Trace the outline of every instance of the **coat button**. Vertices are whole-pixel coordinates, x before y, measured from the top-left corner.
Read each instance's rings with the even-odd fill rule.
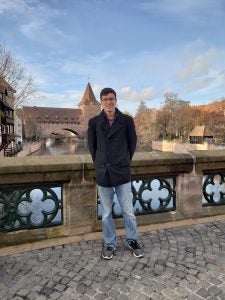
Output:
[[[110,163],[107,163],[107,166],[110,166]]]

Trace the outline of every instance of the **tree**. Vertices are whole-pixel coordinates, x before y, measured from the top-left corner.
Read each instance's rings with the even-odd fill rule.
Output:
[[[168,130],[170,119],[170,113],[166,110],[163,108],[159,110],[158,109],[156,120],[156,125],[159,130],[158,138],[166,138],[169,134],[169,128]]]
[[[137,110],[137,114],[145,111],[148,109],[146,105],[145,101],[141,100],[143,101],[140,101],[139,106]]]
[[[10,85],[16,92],[15,94],[14,109],[18,108],[20,106],[25,103],[30,99],[35,96],[36,92],[36,90],[33,77],[29,74],[26,71],[24,67],[17,60],[11,53],[10,51],[0,44],[0,76],[2,76]]]
[[[189,128],[192,127],[192,116],[192,112],[191,107],[189,102],[178,98],[178,94],[171,92],[167,92],[164,94],[165,100],[164,105],[158,114],[157,121],[161,128],[161,135],[168,138],[177,138],[186,139],[188,135]]]
[[[138,141],[138,146],[143,150],[147,150],[147,151],[151,150],[152,139],[154,139],[156,134],[155,132],[156,126],[155,128],[156,118],[156,110],[147,108],[147,107],[144,101],[141,101],[137,110],[137,112],[135,116],[135,121],[137,133]]]
[[[132,117],[133,117],[131,113],[127,111],[123,111],[123,113]]]

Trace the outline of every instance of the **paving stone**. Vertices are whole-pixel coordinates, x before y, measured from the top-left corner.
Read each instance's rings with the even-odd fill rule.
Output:
[[[170,299],[174,299],[177,295],[173,289],[171,288],[167,288],[163,290],[162,293],[164,295],[170,298]]]
[[[153,287],[149,286],[145,286],[142,288],[142,292],[145,294],[149,295],[155,291]]]
[[[38,295],[36,299],[37,300],[47,300],[49,298],[43,295]]]
[[[101,240],[86,241],[67,245],[26,252],[20,254],[7,256],[7,259],[0,257],[0,299],[9,300],[22,299],[33,300],[58,299],[62,300],[83,299],[123,299],[137,299],[141,297],[154,300],[186,299],[190,300],[203,299],[224,299],[225,291],[225,221],[215,222],[149,232],[140,234],[140,239],[145,245],[145,256],[139,260],[133,257],[127,249],[124,237],[118,237],[118,247],[115,255],[111,261],[102,260],[100,256],[102,244]]]
[[[98,291],[94,290],[93,289],[88,287],[85,293],[86,295],[91,296],[95,295],[97,292]]]
[[[18,295],[22,297],[26,296],[29,292],[29,290],[25,289],[20,289],[17,293]]]
[[[63,285],[67,285],[67,283],[71,281],[71,278],[67,277],[63,277],[61,280],[61,282]]]
[[[94,299],[100,300],[103,300],[107,299],[108,295],[104,293],[100,293],[96,295],[95,294]]]
[[[216,296],[222,293],[223,291],[219,288],[216,286],[212,286],[208,288],[208,291],[212,294]]]
[[[54,291],[49,297],[49,298],[54,300],[59,299],[60,299],[61,295],[62,294],[56,291]]]
[[[150,297],[145,294],[142,293],[135,299],[140,300],[149,300]]]
[[[220,279],[213,277],[209,279],[209,283],[211,283],[215,285],[220,285],[223,281],[220,280]]]
[[[187,274],[186,277],[187,281],[192,283],[196,282],[197,278],[196,280],[196,277],[191,274]]]
[[[35,285],[33,288],[33,291],[40,292],[41,291],[43,287],[39,285]]]
[[[188,290],[184,287],[180,286],[176,288],[175,287],[175,292],[179,295],[185,298],[187,298],[187,297],[189,294],[190,293],[189,290]]]
[[[197,293],[198,295],[205,299],[211,295],[210,292],[209,293],[206,289],[202,288],[198,290]]]
[[[225,293],[223,292],[222,294],[218,295],[218,297],[216,297],[220,300],[225,300]]]
[[[61,284],[56,284],[54,288],[56,290],[60,292],[64,291],[66,287],[65,285]]]
[[[87,290],[87,286],[86,285],[85,286],[82,282],[78,284],[76,288],[77,291],[82,294],[85,294]]]
[[[108,295],[112,297],[113,299],[117,298],[120,294],[121,293],[117,290],[113,288],[108,291]]]

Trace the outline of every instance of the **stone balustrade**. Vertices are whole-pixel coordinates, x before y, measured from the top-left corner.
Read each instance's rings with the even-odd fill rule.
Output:
[[[90,155],[69,155],[67,156],[41,156],[14,158],[0,158],[0,190],[6,188],[27,187],[36,185],[40,186],[48,184],[62,184],[63,188],[63,223],[59,226],[7,232],[0,232],[0,247],[12,244],[22,243],[57,237],[63,237],[92,232],[100,230],[100,221],[97,217],[97,197],[95,177],[95,173]],[[204,206],[202,203],[203,177],[210,174],[225,174],[225,155],[224,151],[193,151],[189,153],[156,152],[142,153],[136,153],[132,163],[132,174],[133,180],[138,180],[145,179],[149,177],[171,176],[175,177],[176,184],[175,186],[176,206],[174,211],[143,215],[137,216],[139,225],[146,225],[192,218],[197,218],[225,214],[225,206],[221,205]],[[123,226],[121,218],[116,220],[117,227]],[[224,182],[221,183],[224,189]]]

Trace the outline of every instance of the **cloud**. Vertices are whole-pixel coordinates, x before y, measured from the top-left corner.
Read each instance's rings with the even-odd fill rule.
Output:
[[[223,70],[219,73],[220,82],[220,86],[224,89],[225,89],[225,69]]]
[[[175,15],[183,18],[186,20],[193,21],[194,18],[197,21],[204,18],[205,22],[207,19],[207,15],[221,15],[223,12],[223,4],[224,6],[223,0],[211,1],[213,0],[197,0],[199,1],[193,0],[186,1],[174,0],[162,0],[158,1],[155,0],[151,1],[142,1],[137,4],[137,6],[140,10],[148,12],[160,13],[173,16]]]
[[[76,78],[83,78],[83,82],[90,81],[93,86],[94,92],[97,98],[101,89],[107,86],[111,86],[117,90],[119,98],[125,102],[129,100],[134,102],[151,100],[153,104],[152,98],[157,94],[162,94],[166,88],[178,93],[180,97],[187,96],[188,93],[199,91],[210,86],[215,87],[211,84],[218,79],[217,73],[221,71],[225,65],[220,63],[224,60],[224,53],[219,49],[211,47],[206,48],[208,45],[198,40],[197,41],[178,47],[173,46],[169,48],[165,48],[157,52],[146,51],[137,53],[133,55],[119,56],[115,52],[107,51],[94,55],[85,55],[76,60],[67,60],[62,63],[61,67],[66,76],[72,76]]]
[[[78,41],[78,39],[76,36],[67,34],[61,30],[54,26],[56,25],[50,24],[47,20],[41,19],[37,19],[39,20],[34,20],[20,26],[20,30],[23,34],[23,35],[32,40],[37,41],[42,44],[52,47],[52,48],[57,47],[62,47],[62,44],[67,43],[73,43]],[[41,35],[41,40],[40,38]]]
[[[210,48],[205,52],[196,56],[189,60],[189,61],[185,67],[181,70],[179,75],[177,76],[181,80],[188,80],[194,77],[203,76],[207,75],[214,64],[217,61],[218,57],[218,53],[216,49]]]
[[[118,92],[118,96],[124,100],[139,101],[137,102],[144,101],[149,101],[156,93],[155,89],[151,87],[144,88],[139,91],[133,90],[132,87],[128,86],[121,88]]]
[[[32,105],[35,105],[47,107],[53,107],[72,108],[77,108],[77,105],[81,99],[82,95],[84,91],[76,90],[78,91],[73,90],[69,90],[64,92],[64,94],[56,93],[39,92],[37,96],[38,96],[36,100],[35,99],[32,101]]]
[[[69,59],[65,60],[64,64],[62,67],[63,71],[68,74],[71,74],[86,75],[86,76],[91,73],[98,73],[99,68],[100,69],[104,69],[104,68],[110,60],[113,55],[113,52],[109,51],[105,51],[96,55],[89,55],[89,54],[85,56],[80,58],[79,60],[73,60]]]
[[[62,103],[65,105],[66,99],[66,95],[59,94],[57,93],[53,93],[39,92],[38,95],[37,99],[32,101],[33,106],[34,105],[43,106],[49,107],[47,106],[56,107],[63,107],[59,104]],[[48,104],[51,103],[51,105]]]
[[[27,6],[25,1],[23,0],[1,0],[0,3],[0,14],[6,13],[8,12],[12,13],[13,12],[22,13],[26,10],[26,6]]]
[[[29,39],[33,40],[45,45],[53,47],[61,47],[65,42],[73,43],[78,41],[77,37],[71,34],[69,34],[60,29],[61,22],[57,22],[58,18],[62,18],[65,14],[63,9],[58,9],[49,5],[48,2],[44,2],[33,0],[0,0],[0,13],[10,14],[13,18],[18,23],[17,27],[23,35]]]
[[[208,77],[204,78],[200,78],[192,81],[183,88],[179,91],[185,94],[198,91],[206,88],[208,89],[211,85],[214,79],[213,77]]]
[[[39,1],[33,0],[1,0],[0,3],[0,13],[5,13],[10,12],[10,14],[16,16],[21,17],[21,13],[23,16],[23,21],[25,21],[28,17],[30,20],[35,19],[44,19],[44,20],[58,16],[63,13],[63,12],[56,9],[47,5],[48,4]]]
[[[199,49],[189,48],[189,53],[184,51],[183,58],[187,63],[182,66],[179,71],[177,75],[177,84],[179,93],[185,94],[189,96],[194,93],[195,95],[200,94],[218,93],[224,86],[223,71],[225,67],[225,53],[224,49],[216,48],[209,47],[207,50],[204,45],[204,49]]]
[[[61,66],[61,71],[63,71],[66,76],[70,75],[71,76],[75,76],[84,80],[96,83],[99,82],[103,85],[112,84],[111,78],[117,78],[118,76],[114,75],[115,65],[111,65],[115,58],[113,53],[109,51],[105,51],[96,55],[85,55],[78,58],[80,59],[65,59]]]
[[[43,30],[44,30],[45,24],[46,23],[42,20],[37,20],[21,25],[20,29],[21,31],[26,37],[34,39],[33,38],[37,39],[37,34]]]

